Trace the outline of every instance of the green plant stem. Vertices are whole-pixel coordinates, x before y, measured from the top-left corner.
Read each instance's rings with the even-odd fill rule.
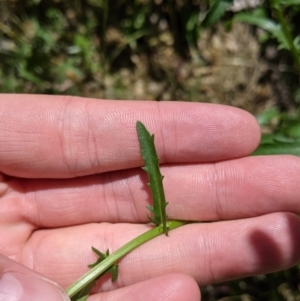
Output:
[[[277,19],[281,26],[288,43],[289,49],[292,55],[296,65],[296,66],[299,72],[300,70],[300,55],[294,43],[292,35],[290,30],[283,13],[283,8],[278,6],[279,5],[274,3],[277,2],[273,0],[271,1],[272,9],[275,14]]]
[[[152,239],[164,233],[163,225],[158,226],[148,231],[135,238],[117,250],[108,257],[93,268],[80,278],[74,283],[70,286],[66,290],[70,298],[72,297],[83,289],[90,283],[95,280],[116,263],[123,257],[134,249]],[[168,221],[167,225],[170,231],[188,223],[184,221],[179,221],[173,220],[175,221]]]

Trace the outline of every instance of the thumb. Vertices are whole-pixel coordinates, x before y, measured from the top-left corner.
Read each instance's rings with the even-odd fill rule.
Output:
[[[61,287],[57,284],[37,273],[21,265],[2,255],[0,255],[0,301],[41,301],[39,300],[48,301],[70,301],[66,293]]]

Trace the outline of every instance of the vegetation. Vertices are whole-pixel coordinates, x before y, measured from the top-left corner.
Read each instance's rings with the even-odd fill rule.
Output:
[[[79,0],[69,1],[55,0],[0,1],[0,92],[70,94],[103,98],[200,101],[224,103],[237,106],[250,111],[257,116],[264,133],[260,151],[274,149],[278,152],[278,147],[285,152],[299,150],[300,138],[299,107],[300,97],[299,83],[300,69],[300,0],[271,0],[240,10],[233,6],[231,0],[190,0],[186,1],[152,0],[111,1],[105,0]],[[244,279],[224,284],[202,288],[204,300],[300,300],[300,267],[295,267],[286,271]]]

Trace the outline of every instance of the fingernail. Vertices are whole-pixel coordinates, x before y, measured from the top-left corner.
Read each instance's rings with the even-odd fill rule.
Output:
[[[40,278],[36,276],[23,274],[14,272],[6,272],[1,276],[0,281],[0,300],[13,301],[70,301],[65,291],[57,285],[53,283],[46,279]]]

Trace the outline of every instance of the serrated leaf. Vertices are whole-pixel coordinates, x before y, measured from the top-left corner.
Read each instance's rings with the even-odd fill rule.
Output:
[[[159,159],[155,148],[154,139],[154,135],[150,135],[150,134],[144,125],[139,121],[136,124],[137,132],[141,150],[142,157],[146,166],[142,169],[147,172],[149,180],[149,186],[151,190],[153,199],[153,206],[148,206],[148,209],[153,213],[153,217],[148,216],[151,222],[158,226],[158,225],[162,225],[163,229],[166,234],[168,233],[167,220],[166,210],[167,202],[165,201],[165,197],[163,185],[162,181],[163,177],[160,172],[159,165]]]

